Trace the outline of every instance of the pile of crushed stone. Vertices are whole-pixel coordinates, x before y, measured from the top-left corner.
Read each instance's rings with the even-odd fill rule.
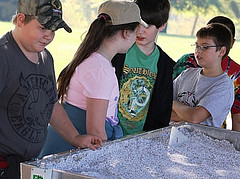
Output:
[[[90,176],[103,179],[140,178],[211,178],[240,178],[240,151],[237,151],[231,143],[227,141],[214,139],[205,135],[205,134],[200,131],[196,131],[190,132],[185,130],[181,132],[188,138],[180,145],[173,145],[169,146],[170,132],[160,133],[156,135],[148,137],[134,137],[126,140],[122,140],[106,145],[95,151],[90,150],[70,152],[67,156],[61,157],[54,159],[50,157],[43,160],[39,160],[39,167],[45,169],[55,169],[82,175]]]

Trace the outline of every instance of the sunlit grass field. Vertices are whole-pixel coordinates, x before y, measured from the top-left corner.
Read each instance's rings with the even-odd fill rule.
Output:
[[[61,29],[57,31],[55,37],[53,41],[47,48],[53,56],[55,64],[55,68],[56,76],[58,76],[61,70],[69,63],[78,47],[81,42],[81,36],[88,29],[74,29],[73,27],[73,32],[68,34],[65,30]],[[183,54],[193,52],[194,48],[190,45],[195,43],[195,37],[179,36],[160,33],[157,40],[157,44],[161,46],[164,51],[168,53],[168,55],[174,59],[175,61],[183,55]],[[235,60],[236,62],[240,63],[240,41],[236,41],[230,53],[231,58]],[[9,22],[0,22],[0,36],[4,35],[8,31],[15,27]]]

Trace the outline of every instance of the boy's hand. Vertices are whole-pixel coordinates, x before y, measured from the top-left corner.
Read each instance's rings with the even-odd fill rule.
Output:
[[[82,148],[89,148],[93,150],[98,149],[102,144],[102,139],[100,137],[89,135],[78,135],[75,140],[77,143],[77,145],[75,146]]]

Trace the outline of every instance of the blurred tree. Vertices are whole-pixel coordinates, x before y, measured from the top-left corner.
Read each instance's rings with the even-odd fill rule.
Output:
[[[176,9],[178,13],[183,13],[187,11],[191,12],[195,15],[195,19],[192,28],[191,35],[193,35],[195,30],[198,19],[200,15],[205,15],[209,13],[210,12],[219,11],[217,12],[225,14],[228,16],[234,18],[239,18],[239,13],[240,5],[238,5],[237,0],[170,0],[172,7]]]
[[[239,9],[240,5],[240,2],[237,3],[236,1],[231,1],[230,5],[232,10],[237,18],[239,19],[240,17],[240,9],[239,11],[240,7]]]
[[[17,6],[17,0],[0,0],[0,20],[3,21],[10,21],[13,15],[15,14]]]
[[[88,1],[82,0],[64,0],[63,2],[62,0],[63,7],[64,17],[69,24],[70,26],[81,27],[85,27],[89,25],[93,20],[95,17],[96,19],[97,10],[98,6],[103,2],[105,1],[101,0],[86,0]]]

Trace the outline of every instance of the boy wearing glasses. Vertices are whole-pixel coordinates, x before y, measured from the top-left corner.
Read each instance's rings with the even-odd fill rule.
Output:
[[[171,121],[180,122],[200,123],[201,124],[217,127],[221,127],[231,108],[234,100],[234,86],[232,81],[222,69],[221,62],[228,54],[232,44],[232,35],[229,29],[224,25],[217,23],[212,23],[200,29],[196,35],[195,52],[194,54],[198,64],[201,68],[189,68],[181,73],[173,82],[174,91],[173,96],[173,104]]]
[[[228,56],[226,56],[222,61],[221,66],[222,64],[222,68],[234,82],[235,90],[235,98],[234,103],[231,110],[232,124],[232,130],[239,131],[240,131],[240,65],[233,60],[233,59]],[[184,55],[179,59],[174,67],[173,75],[173,79],[174,79],[184,70],[188,68],[200,68],[200,67],[197,63],[193,52],[189,54]],[[213,23],[220,23],[225,25],[229,28],[232,33],[232,47],[235,41],[235,26],[231,19],[227,17],[223,16],[215,16],[215,17],[211,19],[208,23],[208,24]],[[225,121],[222,127],[226,129],[226,121]]]

